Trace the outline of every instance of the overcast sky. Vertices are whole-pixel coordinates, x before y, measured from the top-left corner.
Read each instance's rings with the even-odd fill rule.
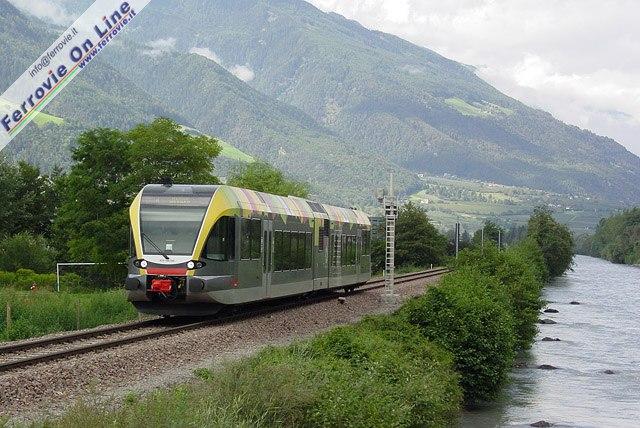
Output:
[[[358,21],[366,27],[394,34],[460,62],[476,66],[479,75],[503,92],[532,106],[548,111],[561,120],[615,139],[636,154],[640,154],[640,0],[559,0],[555,1],[517,0],[308,0],[322,10],[335,12]]]

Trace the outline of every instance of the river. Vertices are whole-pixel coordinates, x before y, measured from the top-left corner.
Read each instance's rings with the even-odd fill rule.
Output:
[[[522,368],[513,369],[511,383],[505,390],[504,397],[490,407],[462,414],[461,427],[528,426],[532,423],[543,420],[562,427],[640,427],[640,268],[613,264],[603,260],[577,255],[572,271],[554,281],[545,288],[544,297],[548,303],[547,308],[557,309],[559,313],[545,313],[540,317],[555,320],[557,324],[539,325],[539,334],[531,350],[521,357]],[[555,366],[558,370],[543,370],[536,367],[543,364]],[[542,341],[543,337],[560,338],[558,342]],[[610,369],[614,374],[605,374]]]

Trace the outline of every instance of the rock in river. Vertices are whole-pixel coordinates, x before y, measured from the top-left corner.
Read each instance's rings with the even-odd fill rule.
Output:
[[[544,337],[544,338],[540,340],[544,342],[549,342],[554,341],[552,342],[561,341],[559,338]]]
[[[544,313],[558,313],[559,311],[557,309],[549,308],[544,310]]]
[[[531,427],[549,427],[553,426],[553,424],[543,420],[530,424]]]
[[[551,365],[545,364],[543,364],[538,366],[538,369],[545,370],[555,370],[559,368]]]
[[[573,305],[580,305],[580,302],[576,301],[571,301],[570,304]]]
[[[557,324],[557,322],[553,320],[549,319],[541,319],[537,321],[539,322],[537,323],[542,324]]]
[[[606,374],[614,374],[616,373],[612,370],[608,369],[603,372]]]

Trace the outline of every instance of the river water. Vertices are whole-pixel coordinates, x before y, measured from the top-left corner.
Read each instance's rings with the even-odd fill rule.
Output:
[[[540,325],[536,342],[521,362],[527,367],[513,369],[511,384],[505,390],[504,397],[490,407],[463,414],[461,427],[528,426],[532,423],[542,420],[564,427],[640,427],[640,268],[613,264],[603,260],[577,255],[573,270],[545,287],[544,296],[548,303],[547,308],[557,309],[559,313],[545,313],[540,317],[555,320],[557,324]],[[543,370],[536,367],[543,364],[554,365],[558,370]],[[543,337],[560,338],[559,342],[540,341]],[[612,370],[614,374],[605,374],[605,370]],[[579,302],[579,305],[571,305],[572,301]]]

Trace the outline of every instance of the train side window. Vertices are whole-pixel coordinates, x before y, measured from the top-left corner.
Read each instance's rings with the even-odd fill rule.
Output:
[[[297,265],[297,269],[306,269],[306,233],[302,232],[298,232],[298,242]]]
[[[291,232],[287,231],[282,235],[284,235],[283,244],[283,270],[291,270]]]
[[[345,266],[349,264],[349,245],[350,237],[348,236],[343,236],[342,243],[342,253],[341,257],[342,265]]]
[[[350,245],[349,247],[350,236],[343,236],[342,243],[342,255],[341,257],[342,265],[345,266],[349,264],[349,253]]]
[[[291,245],[290,260],[290,264],[289,269],[291,270],[295,270],[297,269],[297,265],[298,243],[298,236],[297,232],[292,231],[291,234]]]
[[[355,265],[357,261],[357,236],[353,235],[350,238],[350,256],[349,260],[351,265]]]
[[[290,233],[289,231],[290,241],[290,245],[289,258],[288,269],[291,270],[295,270],[296,268],[296,264],[297,242],[297,236],[296,232],[291,231]]]
[[[291,270],[296,270],[300,269],[300,250],[305,249],[300,247],[300,232],[291,232]]]
[[[344,239],[343,247],[344,249],[344,253],[342,258],[343,262],[343,265],[350,265],[351,249],[351,236],[345,236]]]
[[[276,271],[283,271],[283,231],[275,231],[274,236],[274,265]]]
[[[247,260],[251,258],[251,219],[242,219],[241,228],[241,258]]]
[[[222,217],[215,224],[207,240],[204,253],[204,258],[211,260],[223,261],[232,260],[235,258],[235,218],[229,217]]]
[[[356,236],[355,235],[351,237],[351,264],[354,265],[356,264],[357,246]]]
[[[370,250],[371,238],[370,233],[372,233],[368,230],[363,230],[362,233],[362,255],[370,255]]]
[[[250,258],[254,260],[260,259],[261,254],[262,250],[261,245],[261,220],[253,219],[250,224],[251,228],[250,237],[251,242],[250,251]]]

